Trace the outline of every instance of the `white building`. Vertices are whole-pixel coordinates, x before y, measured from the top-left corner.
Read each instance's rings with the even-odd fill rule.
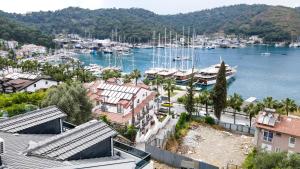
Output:
[[[97,115],[105,115],[113,122],[124,124],[132,124],[132,108],[134,107],[135,126],[139,127],[142,130],[146,130],[152,125],[155,107],[155,103],[154,101],[156,94],[155,92],[149,90],[148,86],[139,84],[138,86],[134,86],[113,84],[101,82],[92,82],[94,83],[86,86],[88,89],[88,95],[93,102],[95,106],[94,111]]]
[[[3,77],[5,78],[0,79],[0,92],[4,93],[23,92],[34,92],[41,89],[45,89],[50,88],[50,87],[59,85],[59,82],[56,81],[48,77],[30,74],[20,73],[12,73],[7,75]]]

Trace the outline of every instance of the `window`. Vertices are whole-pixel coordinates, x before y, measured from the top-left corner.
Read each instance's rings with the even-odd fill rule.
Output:
[[[45,81],[46,86],[48,83],[48,81]]]
[[[273,132],[269,131],[264,131],[263,136],[263,140],[268,142],[272,142],[273,136]]]
[[[122,105],[118,104],[117,107],[117,113],[122,113]]]
[[[36,84],[34,84],[34,87],[36,87]]]
[[[291,148],[295,147],[296,138],[294,137],[289,137],[289,145],[288,143],[289,147],[293,147]]]

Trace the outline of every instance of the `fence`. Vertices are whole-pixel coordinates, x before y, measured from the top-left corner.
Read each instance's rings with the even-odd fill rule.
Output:
[[[254,135],[255,133],[255,128],[253,127],[248,126],[239,124],[235,124],[223,122],[216,119],[215,118],[215,122],[220,126],[224,128],[233,132],[236,132],[242,134],[247,134]],[[197,118],[201,117],[200,118],[206,117],[202,115],[194,115],[192,116]]]
[[[145,146],[146,152],[152,153],[151,154],[151,158],[168,165],[177,168],[183,168],[202,169],[218,169],[218,167],[199,161],[195,160],[191,158],[187,157],[158,148],[158,147],[147,144]]]
[[[218,124],[219,126],[224,127],[224,128],[234,132],[242,133],[243,134],[247,134],[254,135],[255,133],[255,128],[243,125],[237,124],[227,123],[219,121]]]

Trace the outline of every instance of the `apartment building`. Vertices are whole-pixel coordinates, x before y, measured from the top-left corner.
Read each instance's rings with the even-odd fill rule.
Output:
[[[258,148],[264,149],[268,151],[279,152],[283,151],[290,153],[300,153],[300,118],[282,115],[277,114],[274,109],[265,109],[264,111],[260,112],[256,121],[255,143]]]

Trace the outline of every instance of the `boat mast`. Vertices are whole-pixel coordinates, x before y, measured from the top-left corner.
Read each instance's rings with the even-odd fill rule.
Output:
[[[183,27],[183,31],[182,38],[183,46],[181,47],[182,49],[181,62],[181,70],[183,70],[183,62],[184,48],[184,41],[185,43],[184,34],[184,25]]]
[[[159,32],[158,43],[158,49],[157,62],[159,68],[160,66],[160,34]]]
[[[195,29],[193,29],[192,43],[192,65],[194,68],[194,64],[195,50],[195,43],[194,45],[195,41]]]
[[[170,40],[169,38],[170,41],[169,46],[170,44],[169,49],[170,47],[169,56],[169,67],[171,70],[172,66],[171,58],[172,54],[172,31],[170,31]]]
[[[165,33],[164,46],[164,68],[167,69],[167,51],[166,46],[167,42],[166,38],[167,40],[167,35],[166,26],[165,28]]]
[[[154,70],[155,58],[155,31],[153,31],[153,36],[152,43],[153,47],[152,60],[152,67]]]
[[[188,52],[186,59],[187,59],[186,62],[186,70],[188,70],[189,66],[190,52],[190,27],[188,27],[188,34],[187,43],[188,47],[187,54]]]
[[[175,59],[179,56],[178,55],[178,36],[176,32],[176,35],[175,40],[176,38],[175,46],[176,44],[175,49],[176,52]],[[177,64],[176,59],[175,62],[175,69],[177,69]]]

